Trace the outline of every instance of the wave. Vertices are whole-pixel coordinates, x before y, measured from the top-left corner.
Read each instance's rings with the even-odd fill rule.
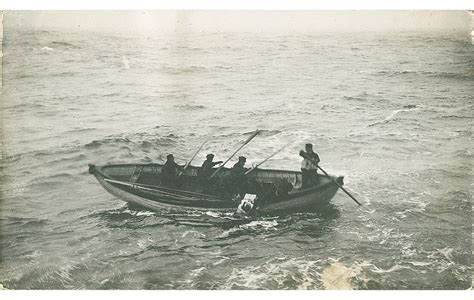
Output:
[[[219,289],[260,289],[264,288],[277,289],[317,289],[321,288],[320,280],[321,260],[311,260],[306,257],[289,258],[285,257],[277,257],[260,264],[254,266],[238,267],[233,268],[229,275],[225,279]]]
[[[69,48],[80,48],[80,46],[66,42],[62,41],[52,41],[50,44],[50,45],[55,46],[65,46]]]
[[[176,46],[172,48],[174,49],[185,50],[200,51],[204,51],[205,49],[197,47],[188,46],[184,45],[179,45],[181,46]]]
[[[229,70],[233,68],[232,66],[228,66],[216,65],[215,67],[216,69],[220,69]]]
[[[208,108],[206,106],[202,105],[193,105],[185,104],[183,105],[174,105],[173,107],[179,110],[196,110]]]
[[[130,143],[131,141],[127,138],[105,138],[101,140],[94,140],[91,142],[86,144],[85,147],[88,148],[98,148],[103,145],[107,144],[122,143]]]
[[[45,46],[41,48],[40,49],[40,50],[47,51],[53,51],[56,49],[49,47]]]
[[[397,264],[394,265],[389,268],[385,269],[379,267],[372,263],[368,262],[364,262],[359,264],[358,263],[357,267],[361,267],[370,271],[374,273],[378,273],[381,274],[390,273],[405,269],[410,269],[410,267]]]
[[[343,96],[343,99],[346,100],[364,101],[366,100],[366,97],[358,96]]]
[[[379,97],[381,96],[372,94],[364,91],[356,95],[352,96],[344,96],[341,98],[345,100],[358,101],[366,101],[367,99],[374,98],[381,98]],[[333,105],[335,104],[330,104]]]
[[[101,96],[106,97],[113,97],[118,96],[121,94],[119,93],[108,93]]]
[[[260,130],[259,136],[262,137],[267,137],[277,135],[282,133],[282,131],[280,130],[271,130],[264,129]]]
[[[387,123],[394,119],[394,117],[400,113],[401,112],[406,112],[410,111],[419,110],[420,108],[416,105],[407,105],[403,107],[406,109],[401,109],[393,110],[391,114],[384,118],[386,119],[379,121],[377,121],[368,125],[367,126],[367,127],[371,127],[376,125],[383,124]]]
[[[18,74],[20,75],[13,77],[16,79],[20,79],[29,78],[36,77],[35,75],[31,74],[26,74],[22,73],[24,74]]]
[[[25,102],[23,103],[16,104],[9,106],[5,106],[4,109],[38,109],[45,108],[48,106],[41,104],[37,103]]]
[[[171,219],[175,220],[177,225],[180,225],[196,227],[216,227],[225,229],[229,229],[217,237],[217,240],[224,238],[226,238],[230,235],[225,233],[231,233],[238,230],[239,226],[252,222],[252,219],[248,218],[243,218],[233,217],[232,214],[220,214],[208,213],[200,215],[186,216],[176,216]]]
[[[468,80],[474,80],[474,74],[464,74],[460,73],[444,72],[422,72],[422,73],[427,75],[430,77],[436,77],[449,79]]]
[[[386,75],[390,77],[391,76],[403,75],[408,74],[415,74],[419,73],[417,71],[407,70],[389,71],[383,70],[385,71],[380,71],[376,74],[381,75]]]
[[[55,77],[71,77],[77,75],[77,73],[68,71],[62,71],[64,72],[54,73],[48,76]]]
[[[30,226],[34,227],[43,226],[48,224],[48,220],[44,219],[31,218],[13,217],[6,217],[4,220],[2,217],[2,221],[4,221],[9,225],[17,225],[21,227]]]
[[[71,175],[61,177],[57,176],[54,178],[45,177],[37,178],[31,180],[24,186],[32,191],[38,192],[42,191],[43,192],[50,192],[56,189],[62,189],[70,183],[73,183],[76,177]]]
[[[451,115],[444,115],[442,116],[441,117],[441,118],[448,119],[474,119],[474,117],[472,116],[467,116]]]
[[[233,225],[229,230],[225,231],[219,235],[218,239],[225,239],[229,237],[243,236],[247,236],[251,232],[254,234],[264,232],[271,230],[277,230],[279,223],[276,219],[265,220],[267,219],[260,220],[242,219],[236,218],[233,223],[229,223]]]
[[[29,270],[25,273],[7,282],[7,287],[11,289],[20,289],[25,286],[29,289],[51,289],[55,290],[68,289],[83,289],[84,287],[77,283],[73,278],[79,274],[84,273],[89,271],[89,267],[86,265],[73,262],[69,264],[45,265]]]
[[[191,65],[193,66],[183,67],[172,67],[166,66],[161,68],[161,71],[166,74],[175,75],[184,74],[199,73],[208,71],[209,70],[205,67]]]
[[[380,124],[384,124],[389,122],[395,116],[400,112],[403,110],[398,109],[400,110],[395,110],[383,120],[381,121],[377,121],[366,126],[369,126],[367,127],[374,126]]]
[[[460,80],[474,80],[474,74],[468,73],[467,74],[450,72],[425,71],[405,70],[384,70],[376,73],[376,75],[389,77],[409,75],[422,76],[433,78],[455,79]]]

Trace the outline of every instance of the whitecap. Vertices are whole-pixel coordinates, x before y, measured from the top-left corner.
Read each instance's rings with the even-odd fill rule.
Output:
[[[432,265],[432,262],[419,262],[416,261],[412,262],[406,262],[413,265],[414,266],[425,266]]]
[[[140,211],[136,213],[136,216],[150,216],[155,215],[155,213],[150,211]]]
[[[448,261],[453,262],[454,262],[453,251],[455,249],[446,247],[446,248],[441,249],[437,249],[437,251],[443,255]]]
[[[407,257],[411,257],[417,254],[417,250],[413,248],[410,246],[405,246],[407,247],[403,247],[403,249],[401,251],[402,255]]]
[[[190,272],[190,276],[194,278],[194,277],[198,277],[205,269],[206,271],[206,267],[202,267],[195,269]]]
[[[387,269],[380,268],[375,265],[375,264],[365,261],[356,265],[358,271],[355,273],[359,273],[363,271],[361,270],[367,268],[372,272],[377,273],[389,273],[400,270],[405,269],[409,269],[409,267],[404,266],[397,264]]]
[[[225,289],[229,289],[237,287],[244,287],[247,289],[261,289],[270,284],[273,286],[276,282],[277,288],[288,286],[288,280],[291,279],[295,284],[295,289],[313,289],[318,288],[318,279],[322,276],[318,270],[322,268],[318,264],[322,260],[310,261],[305,258],[294,258],[283,261],[281,260],[276,261],[273,259],[257,266],[248,266],[241,269],[233,268],[224,284],[225,285],[219,288]]]
[[[140,249],[145,250],[147,246],[149,243],[153,243],[154,242],[153,239],[149,238],[145,239],[141,239],[137,241],[137,244]]]
[[[206,235],[195,230],[188,230],[183,233],[181,237],[184,238],[187,236],[191,234],[193,236],[191,237],[204,238],[205,236]]]
[[[218,213],[210,211],[206,211],[206,215],[217,218],[221,217],[220,216]]]
[[[373,272],[378,273],[389,273],[400,270],[409,268],[401,265],[399,265],[397,264],[388,269],[383,269],[373,266],[375,267],[375,271],[374,269]]]
[[[262,228],[266,229],[270,229],[276,227],[278,224],[279,223],[275,220],[266,221],[262,220],[263,221],[253,221],[247,224],[241,225],[242,228],[249,229]]]
[[[393,112],[382,121],[378,121],[370,124],[367,126],[373,126],[379,124],[387,123],[389,121],[402,110],[394,110]]]
[[[212,265],[215,266],[219,265],[223,263],[228,260],[230,259],[227,257],[223,257],[223,258],[213,263]]]
[[[412,111],[420,110],[420,108],[415,106],[415,108],[401,109],[399,109],[393,110],[391,114],[386,117],[385,118],[384,120],[375,122],[368,125],[366,126],[374,126],[374,125],[387,123],[391,120],[398,114],[401,112],[405,112]]]

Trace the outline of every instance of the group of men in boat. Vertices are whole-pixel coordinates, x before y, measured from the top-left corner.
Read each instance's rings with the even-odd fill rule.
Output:
[[[230,169],[229,174],[222,182],[227,195],[238,195],[242,197],[246,194],[252,185],[252,181],[245,175],[250,169],[245,167],[246,157],[240,156],[237,163]],[[319,181],[317,171],[320,160],[318,154],[313,151],[313,145],[309,143],[305,145],[305,151],[300,151],[300,155],[304,158],[301,165],[302,179],[302,189],[317,185]],[[181,176],[184,170],[185,166],[178,165],[174,160],[173,154],[168,154],[166,163],[163,165],[161,173],[161,185],[172,188],[178,188],[182,183]],[[214,162],[214,154],[208,154],[202,165],[198,171],[198,182],[203,193],[210,193],[214,182],[212,179],[217,169],[215,166],[224,163],[221,161]],[[273,192],[277,194],[286,194],[294,187],[287,182],[280,182],[275,184],[275,189]]]

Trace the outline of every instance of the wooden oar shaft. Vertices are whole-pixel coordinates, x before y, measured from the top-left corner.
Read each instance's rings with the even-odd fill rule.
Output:
[[[180,175],[186,170],[192,161],[203,147],[207,141],[208,140],[204,141],[194,154],[191,158],[186,164],[183,169],[180,173]]]
[[[327,176],[342,190],[352,199],[360,206],[361,206],[361,203],[358,202],[344,187],[338,183],[323,169],[319,166],[317,166],[318,168],[319,169]]]
[[[224,167],[226,163],[230,161],[235,155],[236,154],[257,135],[258,135],[260,131],[258,130],[256,130],[238,149],[223,163],[219,166],[219,168],[208,178],[211,179]]]
[[[288,145],[286,145],[281,148],[265,159],[259,163],[254,167],[244,173],[244,175],[247,175],[255,170],[261,165],[280,152]]]
[[[301,156],[305,157],[304,158],[309,160],[319,169],[334,183],[342,190],[353,200],[360,206],[362,205],[359,201],[354,198],[346,189],[332,178],[324,169],[319,166],[317,162],[307,155],[305,155],[300,152]]]

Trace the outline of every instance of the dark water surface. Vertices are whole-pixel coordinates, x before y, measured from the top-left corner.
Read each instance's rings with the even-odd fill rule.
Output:
[[[4,29],[3,112],[4,135],[1,186],[1,261],[0,284],[6,289],[324,289],[332,286],[359,289],[465,289],[471,287],[472,193],[472,148],[474,56],[469,36],[419,33],[387,34],[276,35],[241,33],[187,33],[144,35],[111,35],[82,32],[20,31]],[[264,132],[240,152],[255,164],[289,141],[295,141],[265,166],[298,171],[300,163],[298,152],[306,142],[313,142],[325,169],[334,175],[346,175],[345,184],[364,205],[360,209],[340,191],[325,212],[258,218],[244,224],[213,223],[207,220],[225,219],[225,215],[149,211],[129,206],[107,193],[87,171],[87,164],[162,162],[171,151],[180,163],[188,159],[207,136],[214,135],[194,162],[199,165],[210,151],[223,161],[250,132],[258,128]],[[200,221],[198,225],[188,225],[183,220]]]

